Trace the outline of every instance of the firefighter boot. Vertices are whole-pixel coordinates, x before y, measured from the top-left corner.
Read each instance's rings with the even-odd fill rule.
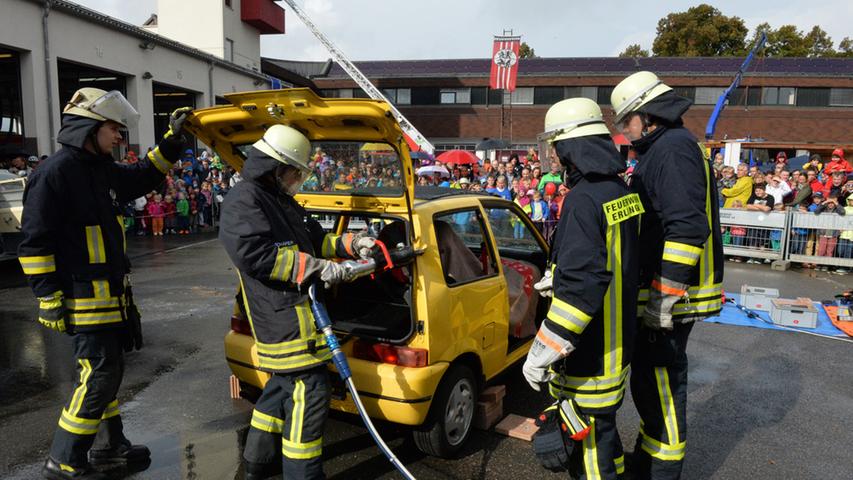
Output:
[[[99,450],[93,449],[89,451],[89,460],[91,464],[96,466],[103,465],[126,464],[135,464],[150,461],[150,450],[145,445],[132,445],[128,442],[119,444],[117,448]]]
[[[73,468],[67,465],[63,465],[49,457],[42,468],[42,473],[43,477],[49,480],[108,480],[107,476],[88,467],[80,468]]]

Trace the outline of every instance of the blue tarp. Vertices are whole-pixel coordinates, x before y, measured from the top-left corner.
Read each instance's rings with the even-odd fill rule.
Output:
[[[815,306],[818,311],[818,316],[817,327],[813,329],[805,328],[786,327],[784,328],[772,324],[770,319],[769,312],[761,311],[753,311],[764,320],[749,318],[746,313],[742,311],[729,302],[725,304],[720,315],[715,317],[705,318],[705,322],[760,328],[785,331],[789,328],[826,335],[842,337],[848,338],[846,334],[834,326],[825,311],[819,303],[815,301]],[[734,300],[739,303],[740,301],[740,295],[726,292],[726,297]]]

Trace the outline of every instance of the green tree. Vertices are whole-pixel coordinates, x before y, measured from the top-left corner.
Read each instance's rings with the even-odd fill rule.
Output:
[[[535,50],[529,46],[526,42],[521,42],[519,49],[519,58],[523,59],[527,59],[538,58],[535,53]]]
[[[846,37],[839,42],[838,49],[836,55],[842,57],[853,57],[853,40],[850,39],[850,37]]]
[[[833,42],[827,33],[818,26],[816,24],[809,33],[805,35],[804,40],[806,48],[808,48],[808,57],[824,57],[835,56],[836,53],[833,47]]]
[[[768,57],[804,57],[808,55],[809,49],[804,37],[803,32],[799,31],[794,25],[783,25],[777,29],[769,31],[765,52]]]
[[[618,55],[620,57],[649,57],[649,51],[643,48],[638,44],[633,44],[628,46],[625,50]]]
[[[748,31],[742,19],[736,16],[724,16],[718,9],[706,4],[701,4],[684,12],[671,13],[658,21],[657,34],[652,47],[655,56],[723,56],[742,55],[745,51],[745,41]]]

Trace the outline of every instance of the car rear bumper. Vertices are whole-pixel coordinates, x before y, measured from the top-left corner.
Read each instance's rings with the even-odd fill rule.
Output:
[[[449,364],[445,362],[418,368],[396,366],[351,358],[346,344],[345,349],[353,376],[353,380],[369,417],[407,425],[419,425],[424,423],[439,383]],[[241,380],[262,389],[271,374],[257,370],[258,362],[254,339],[250,336],[231,331],[225,337],[225,349],[226,357],[230,370]],[[342,399],[334,397],[330,405],[336,410],[358,414],[357,410],[347,390]],[[342,384],[334,367],[331,362],[329,368],[333,375],[333,386]]]

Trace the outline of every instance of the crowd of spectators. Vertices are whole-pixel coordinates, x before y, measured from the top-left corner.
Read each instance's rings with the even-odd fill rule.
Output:
[[[853,215],[853,166],[845,159],[843,150],[835,148],[829,162],[824,163],[820,155],[814,154],[802,165],[790,165],[784,150],[778,153],[771,168],[762,169],[742,163],[735,168],[723,164],[723,154],[717,153],[713,162],[718,188],[720,207],[765,212],[792,210],[812,214]],[[799,255],[853,258],[853,230],[791,228],[791,253]],[[781,232],[770,230],[732,226],[723,228],[724,244],[779,251],[781,247]],[[804,262],[803,267],[828,271],[830,267]],[[847,273],[847,268],[839,267],[833,270],[841,274]],[[745,260],[738,256],[731,256],[730,260],[740,262]],[[748,258],[746,263],[759,263],[758,259]]]
[[[202,231],[213,226],[218,217],[220,205],[228,191],[241,178],[238,173],[205,150],[197,157],[192,149],[187,149],[183,156],[166,176],[165,180],[158,189],[150,192],[124,206],[125,229],[129,232],[134,232],[140,236],[186,235]],[[133,151],[128,151],[121,163],[132,164],[138,162],[138,158]]]

